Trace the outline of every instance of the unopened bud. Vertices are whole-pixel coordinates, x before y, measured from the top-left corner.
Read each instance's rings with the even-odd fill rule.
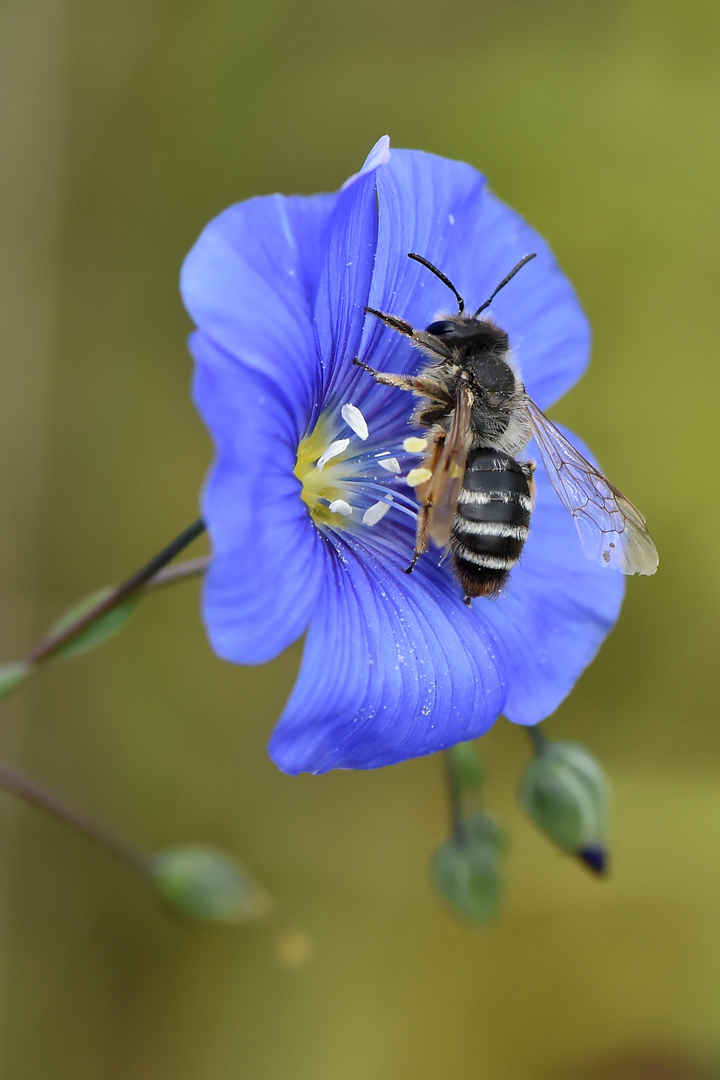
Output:
[[[151,876],[163,900],[181,914],[196,920],[219,922],[238,922],[266,917],[272,907],[272,899],[237,862],[221,851],[208,847],[188,845],[164,850],[155,856],[151,867]]]
[[[432,869],[433,880],[439,892],[448,903],[464,916],[475,922],[487,922],[494,916],[499,906],[501,891],[500,858],[503,846],[502,834],[496,823],[487,814],[477,813],[460,820],[452,837],[441,846],[435,854]]]
[[[564,850],[577,856],[595,873],[602,874],[606,871],[607,851],[604,843],[608,820],[609,785],[604,773],[594,758],[584,747],[574,743],[542,740],[537,754],[528,767],[521,781],[520,796],[523,807],[542,831]]]

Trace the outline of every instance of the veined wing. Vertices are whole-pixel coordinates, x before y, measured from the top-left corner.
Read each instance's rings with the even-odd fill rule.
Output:
[[[465,474],[467,458],[467,445],[473,400],[471,392],[465,382],[460,382],[457,387],[454,413],[452,422],[437,460],[432,463],[432,476],[416,489],[420,503],[427,507],[427,530],[429,535],[439,547],[448,547]]]
[[[644,518],[638,509],[570,443],[533,402],[529,400],[527,408],[537,443],[551,482],[562,503],[573,517],[583,550],[589,559],[626,574],[653,574],[658,567],[658,556]]]

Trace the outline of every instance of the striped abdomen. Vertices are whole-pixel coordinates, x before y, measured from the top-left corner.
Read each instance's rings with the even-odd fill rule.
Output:
[[[464,589],[466,599],[477,596],[498,597],[510,572],[517,562],[528,534],[533,503],[532,486],[533,464],[518,462],[507,454],[497,450],[483,448],[470,451],[450,543],[457,575]]]

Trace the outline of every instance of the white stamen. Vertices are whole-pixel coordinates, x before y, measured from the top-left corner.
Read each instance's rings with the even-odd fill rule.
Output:
[[[353,512],[352,506],[343,499],[333,500],[329,505],[329,510],[333,513],[338,513],[345,517],[351,516]]]
[[[322,471],[327,462],[341,453],[348,447],[350,439],[343,439],[332,442],[318,459],[316,464],[319,471]]]
[[[401,467],[396,457],[391,457],[384,459],[380,459],[378,463],[382,467],[389,472],[398,475],[401,471]]]
[[[362,522],[364,525],[373,526],[381,520],[390,509],[390,503],[379,501],[368,508],[363,515]]]
[[[407,437],[403,443],[403,448],[409,453],[421,453],[425,451],[428,444],[428,440],[424,438],[414,437]]]
[[[368,425],[360,409],[356,406],[347,402],[341,409],[341,415],[346,423],[361,440],[366,441],[369,435]]]
[[[432,476],[432,470],[422,467],[410,470],[406,478],[407,484],[412,487],[416,487],[428,481]]]

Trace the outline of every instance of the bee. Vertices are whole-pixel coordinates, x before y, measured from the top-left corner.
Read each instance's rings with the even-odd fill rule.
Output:
[[[534,501],[533,462],[517,460],[534,435],[552,486],[573,520],[586,557],[623,574],[654,574],[659,559],[641,512],[596,468],[586,460],[529,397],[511,360],[508,334],[481,312],[536,254],[528,254],[518,262],[474,314],[466,315],[464,300],[448,277],[421,255],[411,252],[408,256],[428,269],[452,291],[458,303],[458,315],[444,317],[420,331],[402,318],[366,306],[366,312],[409,339],[425,355],[424,365],[416,376],[376,371],[356,358],[354,363],[368,371],[378,383],[412,392],[421,399],[410,421],[429,430],[423,467],[413,472],[419,504],[415,548],[406,572],[410,574],[431,541],[452,553],[455,573],[464,591],[465,604],[477,596],[497,598],[502,592],[527,540]]]

